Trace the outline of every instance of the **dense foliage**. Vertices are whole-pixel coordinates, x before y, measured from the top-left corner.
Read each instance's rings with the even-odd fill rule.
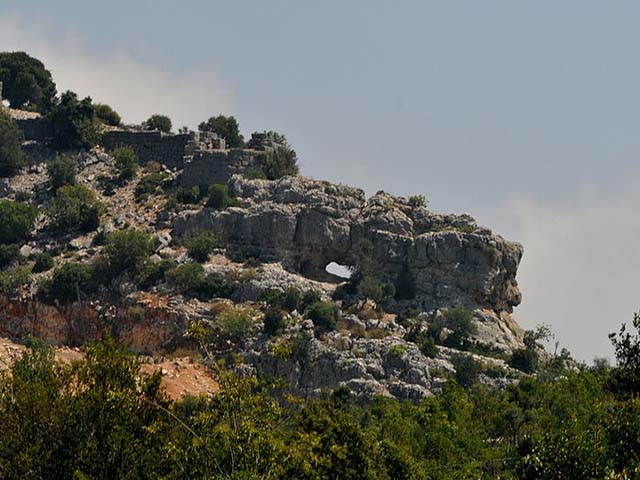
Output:
[[[73,156],[59,154],[47,163],[47,172],[52,190],[56,191],[60,188],[66,185],[75,185],[77,172],[77,162]]]
[[[103,207],[93,191],[83,185],[67,185],[58,189],[50,207],[47,213],[49,217],[51,229],[55,232],[61,234],[76,231],[89,232],[98,228],[100,216]]]
[[[115,111],[108,105],[104,104],[96,104],[94,106],[97,119],[109,126],[118,126],[121,122],[121,118],[119,114]]]
[[[582,367],[551,380],[528,378],[499,391],[473,384],[465,390],[454,379],[445,384],[442,392],[417,404],[382,398],[367,400],[355,397],[342,387],[317,399],[302,400],[285,393],[279,386],[253,378],[240,379],[221,371],[218,376],[222,390],[211,398],[187,397],[177,403],[167,400],[159,389],[159,375],[143,376],[135,360],[109,341],[87,349],[84,359],[69,366],[55,360],[49,350],[36,342],[0,381],[0,478],[169,478],[432,479],[638,479],[640,452],[640,403],[623,382],[615,392],[611,386],[620,369]],[[251,311],[230,307],[218,314],[217,330],[210,331],[222,342],[252,334]],[[632,336],[619,353],[626,355],[638,336]],[[191,330],[197,337],[199,326],[194,325]]]
[[[11,117],[0,108],[0,177],[9,177],[18,173],[25,163],[24,154],[21,147],[23,136],[22,132],[18,129]]]
[[[168,116],[157,114],[153,114],[149,119],[145,121],[143,125],[145,129],[150,130],[157,130],[164,133],[170,133],[172,128],[172,122]]]
[[[0,200],[0,217],[2,220],[0,223],[0,244],[16,243],[21,242],[27,239],[33,228],[35,220],[37,216],[37,210],[32,206],[28,204],[9,200]]]
[[[210,118],[205,122],[200,123],[199,130],[213,132],[225,139],[227,147],[232,148],[240,148],[244,147],[244,137],[240,134],[237,120],[232,116],[227,117],[223,115],[220,115]]]
[[[117,147],[111,152],[120,180],[127,180],[133,178],[139,167],[139,162],[135,153],[131,147],[124,145],[122,145]]]
[[[32,110],[44,113],[50,109],[56,92],[56,88],[50,73],[40,61],[23,52],[1,52],[0,57],[0,82],[4,82],[2,96],[9,100],[11,108]]]
[[[68,91],[63,93],[47,116],[52,144],[57,150],[85,149],[94,146],[98,140],[95,110],[90,97],[80,100],[75,92]]]

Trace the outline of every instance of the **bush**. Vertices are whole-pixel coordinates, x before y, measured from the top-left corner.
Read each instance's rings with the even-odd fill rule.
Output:
[[[376,303],[379,308],[390,298],[395,294],[395,289],[390,283],[382,282],[374,277],[366,276],[358,283],[357,290],[358,295],[362,300],[369,299]]]
[[[15,244],[0,244],[0,269],[3,269],[12,264],[17,262],[21,258],[20,251],[20,247]]]
[[[206,122],[202,122],[198,127],[200,131],[207,131],[215,133],[226,140],[226,145],[230,148],[241,148],[245,146],[244,137],[240,134],[237,120],[232,116],[227,117],[223,115],[209,118]]]
[[[521,348],[513,351],[509,364],[512,367],[526,373],[534,373],[538,368],[539,359],[536,351],[529,348]]]
[[[208,260],[209,256],[213,251],[217,244],[217,237],[213,232],[205,230],[198,230],[190,233],[183,238],[183,243],[187,248],[190,256],[198,262],[202,263]]]
[[[427,203],[426,199],[424,195],[414,195],[409,197],[408,201],[410,206],[414,207],[426,207]]]
[[[419,325],[415,325],[408,331],[404,338],[405,340],[416,344],[421,352],[426,356],[430,358],[435,358],[438,354],[438,350],[434,338],[421,329]]]
[[[214,335],[219,346],[224,347],[230,344],[234,345],[242,342],[253,334],[255,329],[255,323],[252,317],[251,310],[244,308],[236,307],[232,307],[218,314],[215,320],[214,329]]]
[[[50,254],[46,253],[41,253],[36,256],[34,266],[33,264],[32,271],[34,273],[38,273],[48,271],[54,266],[54,262],[53,258]]]
[[[61,97],[59,102],[54,106],[52,111],[46,117],[52,137],[52,143],[55,148],[61,150],[67,150],[89,148],[96,144],[98,139],[98,133],[96,125],[96,120],[94,108],[89,97],[79,101],[77,94],[67,91]]]
[[[264,154],[260,156],[260,165],[265,177],[270,180],[275,180],[285,176],[294,175],[299,175],[299,169],[296,152],[288,146],[278,145],[274,148],[269,150]]]
[[[471,356],[467,355],[457,354],[452,357],[451,361],[455,369],[455,378],[459,385],[465,388],[469,388],[478,381],[478,377],[482,369],[482,365]]]
[[[18,128],[13,120],[9,115],[2,111],[0,106],[0,177],[10,177],[16,175],[25,164],[25,158],[21,146],[23,139],[23,134]]]
[[[28,268],[20,266],[17,266],[10,269],[0,272],[0,293],[9,296],[15,296],[21,288],[28,285],[31,281],[31,274]]]
[[[82,185],[71,186],[71,184],[60,188],[56,193],[51,206],[47,212],[50,220],[50,225],[53,231],[59,233],[66,233],[70,231],[77,231],[88,232],[93,231],[98,228],[100,216],[103,207],[96,197],[93,191]]]
[[[280,308],[276,307],[269,307],[266,311],[264,315],[264,333],[270,336],[275,335],[280,332],[286,327],[286,323],[284,313]]]
[[[286,310],[288,312],[292,312],[295,310],[301,311],[304,305],[302,292],[297,288],[293,286],[289,286],[283,291],[276,289],[270,289],[265,291],[261,297],[261,300],[265,302],[270,307]],[[310,304],[320,300],[319,296],[314,298],[308,303]]]
[[[229,207],[237,206],[240,203],[235,199],[231,198],[228,194],[227,186],[220,184],[214,184],[209,187],[208,194],[207,207],[214,208],[217,210],[223,210]]]
[[[56,92],[56,88],[50,73],[40,61],[23,52],[1,52],[0,57],[0,80],[3,84],[2,96],[8,100],[12,108],[33,110],[44,113],[50,109]]]
[[[167,272],[166,276],[181,294],[206,299],[217,297],[224,298],[228,298],[233,294],[235,287],[227,282],[221,274],[213,272],[206,275],[202,264],[191,262],[179,266],[176,268]]]
[[[445,342],[446,345],[453,348],[459,348],[463,347],[465,342],[471,334],[477,333],[477,326],[474,321],[473,316],[473,312],[461,306],[448,309],[444,314],[445,322],[446,327],[451,330]]]
[[[153,243],[151,237],[145,233],[133,230],[122,230],[110,234],[107,238],[107,242],[104,251],[107,262],[109,272],[113,277],[127,271],[133,276],[139,276],[143,274],[149,263],[149,258],[153,251]]]
[[[146,175],[140,179],[134,193],[136,200],[139,201],[155,193],[167,183],[169,179],[167,174],[163,172],[156,173],[153,173]]]
[[[164,115],[155,114],[150,117],[143,125],[146,130],[157,130],[164,133],[170,133],[172,128],[172,123],[169,117]]]
[[[179,188],[176,193],[176,198],[178,202],[185,204],[195,204],[199,203],[202,198],[201,190],[199,186],[195,186],[190,188],[182,187]]]
[[[131,179],[136,173],[139,167],[138,159],[133,150],[128,146],[122,145],[115,148],[111,153],[111,155],[114,159],[115,165],[121,180]]]
[[[78,301],[95,290],[94,273],[92,267],[83,264],[75,263],[67,263],[55,270],[50,280],[43,282],[40,288],[40,296],[46,301],[51,303],[65,305]]]
[[[97,119],[106,124],[112,126],[118,126],[121,122],[121,118],[119,114],[112,109],[109,105],[103,104],[96,104],[94,107]]]
[[[336,305],[328,302],[319,301],[310,305],[305,315],[314,322],[315,327],[325,330],[333,331],[337,329],[338,311]]]
[[[56,191],[60,188],[66,185],[76,185],[77,164],[76,160],[70,155],[62,155],[58,154],[55,158],[47,163],[47,172],[52,190]]]
[[[37,210],[32,206],[27,204],[5,200],[0,200],[0,229],[0,244],[13,243],[20,243],[27,239],[33,228],[35,220],[37,216]]]

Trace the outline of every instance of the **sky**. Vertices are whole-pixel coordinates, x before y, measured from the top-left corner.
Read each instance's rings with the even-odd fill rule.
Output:
[[[269,129],[284,132],[300,156],[303,175],[362,187],[369,195],[383,189],[397,195],[425,194],[432,210],[469,214],[504,237],[522,243],[526,251],[517,276],[524,299],[513,315],[525,329],[549,324],[557,341],[581,360],[613,355],[607,336],[640,309],[640,193],[637,188],[640,177],[640,65],[638,58],[640,3],[634,1],[542,0],[527,2],[500,0],[441,2],[422,0],[234,1],[190,0],[174,1],[0,0],[0,50],[24,50],[41,59],[52,72],[60,91],[70,89],[111,105],[129,122],[140,122],[154,113],[168,114],[177,126],[194,126],[219,112],[237,116],[244,134]]]

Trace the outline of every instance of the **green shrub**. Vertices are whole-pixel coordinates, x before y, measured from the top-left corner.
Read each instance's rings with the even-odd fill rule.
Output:
[[[94,106],[97,119],[106,124],[112,126],[118,126],[121,122],[121,118],[119,114],[115,111],[108,105],[104,104],[96,104]]]
[[[69,155],[62,155],[58,154],[55,158],[47,163],[47,172],[51,188],[55,191],[66,185],[76,185],[77,164],[76,159]]]
[[[315,326],[323,330],[328,330],[332,331],[337,329],[338,309],[333,303],[319,301],[310,305],[306,313],[306,316],[313,321]]]
[[[509,364],[512,367],[525,373],[534,373],[538,368],[539,360],[537,352],[530,348],[522,348],[513,351]]]
[[[16,175],[25,164],[25,158],[21,146],[23,139],[23,135],[16,125],[12,118],[0,108],[0,177],[10,177]]]
[[[139,276],[144,274],[149,262],[149,258],[153,251],[153,242],[150,236],[145,233],[133,230],[123,230],[108,234],[107,241],[104,252],[110,274],[114,276],[127,272],[134,276]]]
[[[292,312],[295,310],[301,310],[304,306],[302,292],[294,286],[289,286],[283,291],[276,289],[269,289],[264,292],[261,297],[260,300],[265,302],[270,307],[286,310],[288,312]],[[320,300],[319,296],[314,298],[308,303],[310,304]]]
[[[0,244],[0,269],[3,269],[12,264],[17,262],[21,258],[20,251],[20,247],[15,244]]]
[[[276,307],[270,307],[265,311],[264,318],[264,333],[270,336],[275,335],[280,332],[286,327],[286,323],[284,313],[280,308]]]
[[[111,156],[113,157],[120,180],[132,179],[138,170],[139,166],[138,158],[130,146],[122,145],[117,147],[111,152]]]
[[[155,114],[145,121],[143,125],[145,129],[150,130],[157,130],[164,133],[170,133],[172,128],[172,122],[168,116],[164,115]]]
[[[409,197],[408,201],[410,206],[414,207],[426,207],[427,203],[426,199],[424,195],[414,195]]]
[[[300,174],[296,152],[288,146],[279,145],[274,148],[270,149],[259,157],[261,170],[264,172],[264,176],[270,180],[275,180],[285,176]]]
[[[218,297],[223,298],[227,298],[231,296],[235,290],[235,286],[227,282],[223,275],[215,272],[206,274],[201,264],[193,262],[189,262],[167,272],[166,276],[171,283],[176,287],[178,291],[184,295],[197,297],[205,299]]]
[[[421,352],[426,356],[430,358],[435,358],[438,354],[438,350],[434,338],[420,328],[420,325],[415,325],[405,334],[404,339],[416,344]]]
[[[228,191],[226,186],[221,184],[214,184],[209,187],[208,194],[207,207],[214,208],[217,210],[223,210],[229,207],[238,206],[239,202],[235,199],[229,196]]]
[[[395,290],[392,284],[384,282],[370,276],[364,276],[357,285],[357,291],[359,298],[372,300],[379,307],[380,307],[395,294]]]
[[[239,126],[237,120],[232,116],[227,117],[223,115],[209,118],[206,122],[202,122],[198,127],[200,131],[206,131],[213,132],[225,139],[227,147],[232,148],[240,148],[244,147],[244,139],[239,130]]]
[[[32,205],[6,200],[0,200],[0,229],[0,244],[13,243],[20,243],[27,239],[33,229],[35,220],[37,216],[37,211]]]
[[[218,314],[213,325],[216,339],[219,346],[227,346],[230,344],[234,345],[242,342],[251,336],[255,330],[255,323],[252,317],[252,311],[246,308],[232,307]]]
[[[465,388],[469,388],[478,381],[478,377],[482,370],[482,365],[471,356],[469,355],[456,354],[450,359],[455,369],[455,378],[459,385]]]
[[[50,280],[43,282],[40,287],[40,295],[44,300],[53,304],[58,304],[65,305],[82,299],[95,290],[94,273],[92,267],[84,264],[76,263],[66,263],[55,270]]]
[[[46,253],[39,253],[35,258],[35,262],[32,268],[32,273],[38,273],[48,271],[54,266],[54,262],[53,258],[50,254]]]
[[[217,244],[217,237],[213,232],[205,230],[196,230],[183,237],[183,243],[188,250],[190,256],[198,262],[202,263],[207,261]]]
[[[28,285],[31,281],[31,273],[27,267],[17,266],[0,272],[0,293],[10,296],[13,296],[17,294],[20,288]]]
[[[56,86],[52,79],[51,74],[39,60],[30,56],[24,52],[1,52],[0,57],[0,82],[4,82],[2,96],[9,101],[12,108],[32,110],[44,113],[50,109],[56,92]]]
[[[89,97],[79,101],[77,94],[68,91],[61,95],[60,101],[53,108],[46,118],[51,133],[53,146],[59,150],[68,150],[89,148],[96,144],[98,137],[98,133],[96,125],[96,120],[94,108]]]
[[[134,194],[137,201],[139,201],[155,193],[161,188],[168,183],[169,178],[165,172],[159,172],[155,173],[151,173],[142,177],[136,186]]]
[[[201,190],[199,186],[194,186],[190,188],[180,187],[176,192],[176,198],[180,203],[187,204],[195,204],[199,203],[202,198]]]
[[[473,313],[472,311],[461,306],[448,309],[444,314],[445,325],[451,332],[447,337],[445,341],[446,345],[453,348],[462,348],[470,335],[477,333],[477,326],[473,318]]]
[[[50,221],[50,226],[53,231],[59,233],[66,233],[72,231],[77,231],[88,232],[96,230],[99,226],[100,216],[103,208],[93,191],[83,185],[68,185],[60,188],[57,192],[47,213]]]

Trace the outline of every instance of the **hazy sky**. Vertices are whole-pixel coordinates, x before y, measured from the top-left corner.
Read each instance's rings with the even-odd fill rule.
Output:
[[[549,323],[558,340],[582,360],[612,354],[607,334],[632,319],[632,311],[640,309],[640,189],[640,68],[637,51],[640,40],[640,5],[637,1],[541,0],[528,2],[500,1],[275,1],[87,1],[3,0],[0,4],[0,50],[24,49],[41,58],[52,71],[59,86],[113,105],[130,123],[143,120],[153,113],[168,113],[177,125],[193,126],[214,113],[236,114],[246,135],[259,128],[283,131],[301,156],[303,174],[364,187],[369,194],[381,189],[400,195],[425,194],[434,210],[446,212],[468,212],[503,236],[524,243],[525,255],[518,275],[524,301],[514,314],[525,328]]]

